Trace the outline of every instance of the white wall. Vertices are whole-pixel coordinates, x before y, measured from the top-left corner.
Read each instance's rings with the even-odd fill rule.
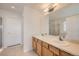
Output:
[[[30,50],[32,50],[32,35],[35,34],[39,34],[40,32],[40,12],[36,10],[26,6],[25,5],[24,10],[23,17],[24,15],[23,26],[24,26],[23,31],[24,35],[23,33],[24,43],[24,51],[26,52]]]
[[[41,33],[45,33],[49,34],[49,15],[41,15],[40,19],[41,17],[41,24],[40,22],[41,29]]]
[[[10,41],[8,41],[11,38],[7,36],[13,36],[11,37],[12,40],[16,39],[18,43],[21,43],[22,42],[22,34],[21,34],[21,21],[22,21],[22,16],[19,14],[11,11],[4,10],[0,9],[0,15],[3,18],[3,45],[4,45],[4,47],[6,47],[10,45],[8,43],[10,43]],[[13,25],[13,26],[10,26],[11,22],[13,22],[15,20],[15,22],[17,23],[15,26]],[[15,34],[10,34],[10,33],[8,35],[6,33],[8,33],[8,31],[13,31],[13,33],[15,32],[17,32],[17,34],[15,33]],[[15,38],[15,35],[17,35],[17,37]],[[16,28],[18,29],[16,30]],[[10,20],[11,19],[11,20]],[[16,20],[15,20],[16,19]],[[7,26],[8,26],[8,27]],[[9,26],[10,26],[10,27]],[[12,38],[13,37],[13,38]]]

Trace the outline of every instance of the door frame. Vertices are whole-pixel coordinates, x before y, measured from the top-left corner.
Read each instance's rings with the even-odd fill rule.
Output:
[[[3,16],[0,16],[0,17],[2,20],[2,46],[1,51],[4,47],[4,27]]]

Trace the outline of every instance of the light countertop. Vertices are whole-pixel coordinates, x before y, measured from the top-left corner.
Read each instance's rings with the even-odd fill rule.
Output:
[[[79,54],[79,43],[74,43],[66,41],[61,41],[59,40],[59,36],[53,36],[47,35],[43,36],[39,35],[35,35],[32,37],[34,37],[45,42],[58,48],[71,54],[74,55],[78,56]]]

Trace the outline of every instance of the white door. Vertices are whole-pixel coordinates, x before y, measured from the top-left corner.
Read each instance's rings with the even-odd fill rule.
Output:
[[[15,45],[21,43],[21,25],[20,20],[16,17],[6,17],[5,22],[5,26],[4,30],[5,34],[5,42],[6,46],[10,46]]]

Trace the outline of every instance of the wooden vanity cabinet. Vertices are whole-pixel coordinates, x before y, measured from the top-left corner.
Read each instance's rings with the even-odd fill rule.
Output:
[[[42,54],[42,41],[38,40],[37,45],[37,53],[40,57]]]
[[[56,47],[45,42],[38,39],[34,37],[32,37],[32,46],[34,51],[40,56],[74,56]]]
[[[37,39],[33,37],[32,38],[32,46],[34,51],[37,52],[36,49],[37,51]]]

